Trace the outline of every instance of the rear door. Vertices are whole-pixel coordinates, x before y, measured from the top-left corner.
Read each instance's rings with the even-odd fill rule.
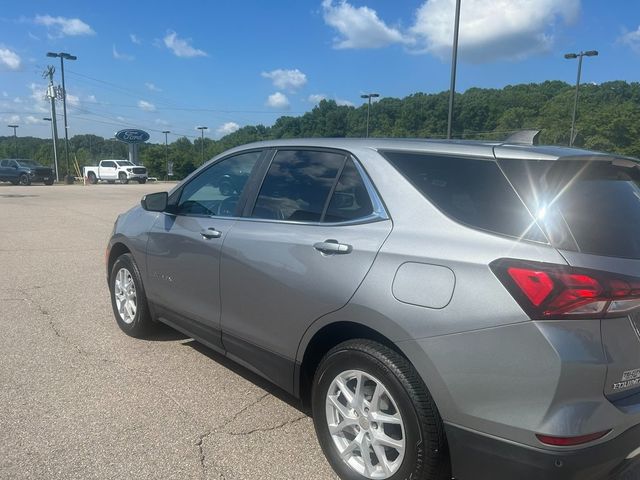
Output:
[[[113,180],[117,179],[117,167],[115,161],[106,160],[108,161],[102,161],[99,165],[98,171],[100,179],[107,180]]]
[[[275,154],[254,202],[250,202],[244,214],[249,218],[239,219],[226,238],[221,263],[221,287],[223,343],[230,356],[246,364],[287,390],[292,388],[294,358],[302,334],[316,319],[345,305],[361,283],[392,226],[371,184],[355,160],[344,152],[296,149],[279,151]]]
[[[184,185],[175,206],[171,206],[172,213],[161,213],[150,232],[147,248],[147,295],[161,317],[169,323],[188,332],[211,346],[220,347],[220,296],[219,285],[221,248],[235,221],[238,211],[242,209],[244,187],[261,155],[261,151],[251,151],[226,158],[210,166]],[[217,180],[220,176],[232,172],[243,172],[237,176],[238,188],[232,192],[223,192],[219,189]]]

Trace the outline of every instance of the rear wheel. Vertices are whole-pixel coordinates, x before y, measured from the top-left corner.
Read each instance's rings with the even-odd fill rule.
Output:
[[[319,442],[329,462],[341,478],[346,480],[379,479],[417,479],[440,480],[450,479],[450,466],[443,424],[436,407],[424,383],[408,360],[395,351],[379,343],[367,340],[350,340],[331,349],[321,362],[315,374],[312,396],[313,418]]]
[[[29,177],[26,173],[24,173],[19,176],[19,181],[20,185],[27,186],[31,184],[31,181]]]
[[[120,172],[118,176],[119,180],[121,184],[126,184],[128,183],[128,179],[126,173],[122,172]]]
[[[146,295],[139,270],[131,254],[127,253],[120,256],[115,262],[111,272],[109,284],[113,311],[118,325],[127,335],[138,338],[144,337],[152,330],[153,324],[147,302]]]
[[[89,172],[88,177],[89,183],[92,184],[97,184],[98,180],[97,177],[94,172]]]
[[[54,180],[52,179],[48,179],[50,180],[46,180],[45,179],[44,184],[50,186],[54,184]]]

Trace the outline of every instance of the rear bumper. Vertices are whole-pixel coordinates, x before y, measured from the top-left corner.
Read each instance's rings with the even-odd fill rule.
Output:
[[[627,459],[630,454],[640,447],[640,425],[633,427],[609,441],[597,445],[576,450],[554,451],[534,448],[488,436],[451,425],[446,423],[445,430],[449,444],[454,478],[458,480],[621,480],[640,478],[640,455]]]

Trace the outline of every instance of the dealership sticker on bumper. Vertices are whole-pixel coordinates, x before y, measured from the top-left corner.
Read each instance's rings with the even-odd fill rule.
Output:
[[[631,386],[640,385],[640,368],[635,369],[623,372],[621,381],[613,384],[613,390],[623,389],[631,387]]]

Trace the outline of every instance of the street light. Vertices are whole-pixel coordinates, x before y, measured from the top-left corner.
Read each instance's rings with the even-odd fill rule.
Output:
[[[454,32],[452,54],[451,76],[450,83],[449,108],[448,116],[447,139],[451,139],[452,134],[453,118],[454,102],[456,78],[457,62],[459,27],[460,18],[461,0],[456,0],[456,4],[454,28]]]
[[[575,126],[577,111],[579,88],[581,77],[582,61],[584,56],[590,57],[593,56],[598,56],[598,51],[592,50],[578,53],[568,53],[564,55],[564,59],[579,59],[578,66],[576,86],[572,120],[570,138],[569,142],[569,146],[573,146],[573,144],[575,137]]]
[[[11,125],[7,125],[8,128],[13,128],[14,144],[14,150],[15,158],[18,158],[17,136],[16,131],[16,129],[20,126],[12,124]]]
[[[367,94],[363,94],[362,93],[361,98],[366,99],[368,99],[367,113],[366,128],[366,138],[370,137],[369,136],[369,125],[370,115],[371,99],[380,97],[381,96],[377,93],[369,93]]]
[[[65,52],[56,53],[52,52],[48,52],[46,57],[60,58],[61,66],[61,72],[63,95],[63,105],[65,137],[65,153],[67,170],[67,174],[64,181],[68,184],[72,184],[74,180],[70,173],[69,149],[68,144],[68,124],[67,120],[66,97],[67,96],[66,91],[64,71],[64,59],[73,61],[77,59],[77,57]]]
[[[206,126],[198,126],[197,129],[201,131],[201,155],[202,159],[201,164],[204,164],[204,131],[208,129],[208,127]]]
[[[161,132],[165,135],[165,152],[166,174],[166,180],[168,180],[169,169],[168,150],[168,135],[170,132],[169,130],[165,130]]]

